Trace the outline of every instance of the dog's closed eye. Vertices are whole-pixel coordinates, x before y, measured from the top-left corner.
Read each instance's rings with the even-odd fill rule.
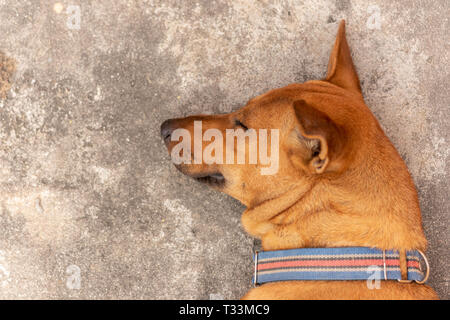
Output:
[[[235,125],[240,127],[244,129],[244,131],[248,131],[246,130],[250,129],[239,120],[237,118],[235,121]]]

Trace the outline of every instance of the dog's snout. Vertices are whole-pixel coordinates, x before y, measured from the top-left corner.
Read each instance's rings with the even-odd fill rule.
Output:
[[[172,133],[174,129],[172,123],[171,119],[164,121],[161,126],[161,135],[164,140],[166,143],[170,141],[170,138]]]

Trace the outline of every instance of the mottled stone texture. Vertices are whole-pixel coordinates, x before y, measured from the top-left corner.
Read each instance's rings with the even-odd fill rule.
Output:
[[[211,1],[69,0],[59,1],[0,0],[0,50],[17,62],[6,99],[0,100],[0,298],[191,298],[240,298],[251,285],[253,239],[245,235],[240,225],[240,215],[244,208],[238,202],[180,175],[171,163],[159,135],[159,126],[164,119],[196,113],[227,112],[239,108],[250,98],[272,88],[323,77],[339,20],[346,18],[348,39],[360,77],[366,101],[409,166],[419,191],[424,225],[429,242],[428,254],[432,268],[430,283],[443,298],[448,298],[449,222],[448,176],[449,108],[449,2],[445,0],[362,1],[326,0],[302,1]],[[73,29],[72,11],[66,12],[68,5],[80,5],[80,29]]]

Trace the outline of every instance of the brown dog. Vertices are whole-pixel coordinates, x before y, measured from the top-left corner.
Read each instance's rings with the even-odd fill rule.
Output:
[[[181,172],[209,184],[239,200],[249,208],[242,214],[242,223],[246,231],[253,236],[261,239],[264,250],[275,250],[312,247],[344,247],[359,246],[399,250],[403,280],[406,276],[406,264],[405,251],[414,249],[425,250],[427,242],[423,233],[417,193],[408,169],[396,150],[363,100],[358,77],[355,70],[345,36],[345,24],[342,20],[330,58],[326,78],[318,81],[310,81],[273,90],[252,99],[241,110],[225,115],[202,115],[170,120],[163,123],[161,132],[170,153],[176,144],[170,137],[175,129],[182,128],[194,133],[194,121],[202,121],[202,130],[214,128],[225,134],[226,129],[274,128],[279,130],[279,146],[278,171],[271,175],[261,175],[261,164],[208,164],[204,162],[176,165]],[[244,298],[250,299],[434,299],[438,296],[429,286],[415,283],[403,283],[396,281],[383,281],[379,290],[369,290],[365,281],[282,281],[264,284],[249,291]]]

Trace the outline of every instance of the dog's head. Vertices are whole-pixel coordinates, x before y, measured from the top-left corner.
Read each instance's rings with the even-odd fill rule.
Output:
[[[283,88],[273,90],[252,99],[242,108],[229,114],[192,116],[184,118],[166,120],[161,127],[161,133],[172,159],[177,158],[176,166],[183,173],[222,191],[239,200],[247,206],[254,206],[270,198],[274,198],[300,183],[310,182],[319,179],[329,179],[337,176],[357,165],[364,148],[364,154],[370,154],[370,146],[380,142],[384,136],[377,122],[363,101],[358,77],[354,68],[345,35],[345,25],[343,20],[340,25],[335,44],[330,57],[326,78],[322,80],[306,82],[302,84],[293,84]]]

